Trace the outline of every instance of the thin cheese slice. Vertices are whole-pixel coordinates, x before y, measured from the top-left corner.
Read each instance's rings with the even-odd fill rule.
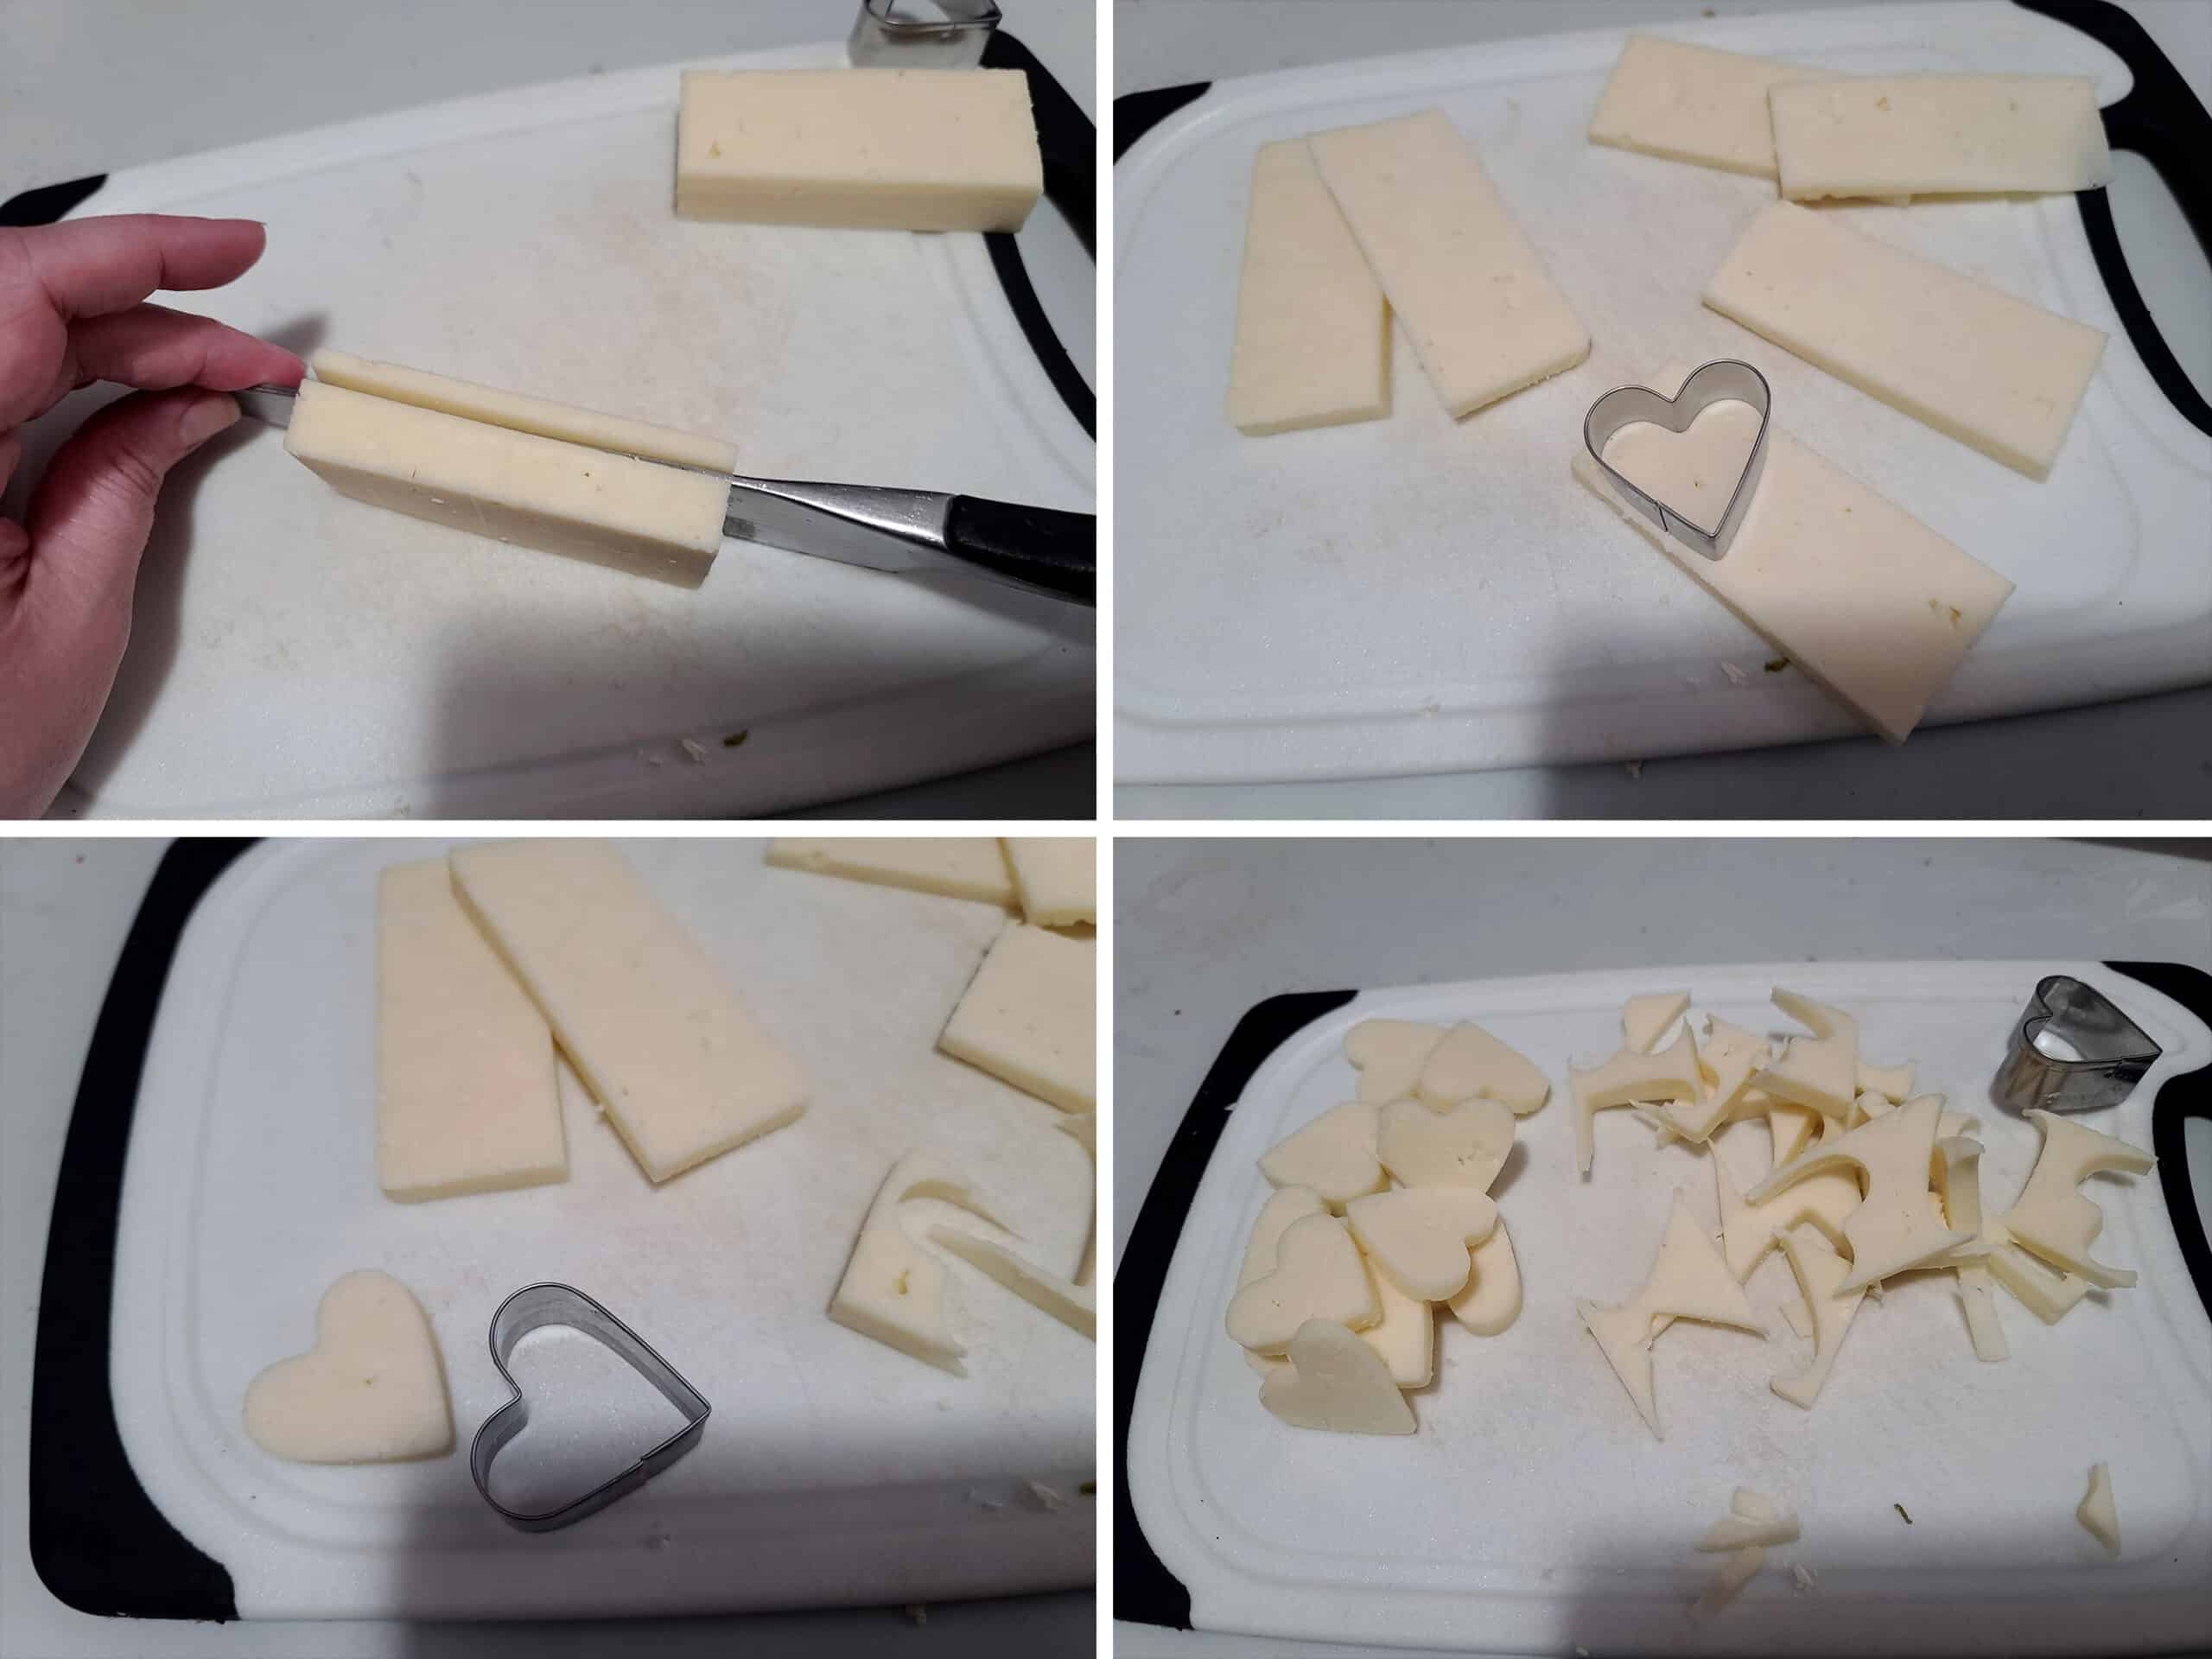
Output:
[[[803,870],[1012,907],[1016,897],[1013,875],[998,839],[990,837],[779,837],[770,842],[765,861],[771,866]]]
[[[658,1183],[798,1118],[806,1093],[797,1066],[728,988],[716,965],[649,892],[619,852],[603,841],[549,838],[458,849],[451,855],[455,886],[462,903],[530,993],[566,1053],[650,1180]]]
[[[1227,417],[1241,432],[1255,436],[1383,417],[1390,410],[1389,308],[1380,287],[1317,170],[1303,139],[1262,144],[1252,171]]]
[[[702,583],[719,550],[730,486],[722,477],[639,460],[310,380],[302,384],[286,435],[286,449],[342,493],[374,505],[496,539],[588,559],[687,587]]]
[[[1429,111],[1312,136],[1313,159],[1447,411],[1456,418],[1580,363],[1589,352],[1589,336],[1507,209],[1471,148],[1441,111]]]
[[[1784,63],[1637,34],[1628,38],[1587,130],[1589,142],[1753,176],[1776,177],[1777,160],[1768,104],[1770,88],[1818,72]]]
[[[1096,946],[1020,923],[1009,923],[988,951],[938,1040],[941,1051],[1001,1078],[1014,1086],[1067,1111],[1096,1110]]]
[[[865,1216],[850,1258],[827,1312],[831,1320],[954,1375],[965,1376],[964,1346],[950,1333],[946,1272],[942,1263],[925,1250],[902,1219],[899,1207],[909,1198],[927,1198],[958,1206],[1001,1225],[969,1180],[942,1154],[918,1149],[903,1155],[887,1173]]]
[[[1769,99],[1782,195],[1790,200],[1851,197],[1903,198],[1961,194],[2079,191],[2108,185],[2114,174],[2093,80],[2087,77],[1972,75],[1807,80],[1774,86]]]
[[[310,364],[318,382],[504,428],[647,461],[721,473],[734,472],[739,460],[737,447],[723,440],[633,420],[323,348],[315,353]]]
[[[1629,505],[1583,450],[1573,456],[1573,474],[1684,572],[1886,741],[1903,743],[2014,589],[2009,582],[1778,428],[1770,429],[1764,474],[1728,554],[1709,561],[1660,532]],[[1680,439],[1647,424],[1626,428],[1608,448],[1608,462],[1665,501],[1694,501],[1732,488],[1758,417],[1745,404],[1717,403]],[[1678,389],[1683,374],[1672,370],[1653,384]]]
[[[2047,478],[2106,345],[2102,332],[2023,301],[1949,268],[1887,245],[1814,210],[1779,200],[1764,208],[1726,256],[1702,295],[1706,305],[1866,393],[2033,479]],[[1770,442],[1765,493],[1776,460]]]
[[[1042,162],[1026,74],[1016,69],[841,68],[683,73],[677,135],[676,212],[682,218],[920,232],[1020,230],[1043,191]]]
[[[932,1227],[929,1236],[940,1246],[953,1252],[1018,1296],[1085,1336],[1096,1338],[1096,1287],[1071,1281],[1039,1267],[1002,1244],[963,1230],[939,1224]]]
[[[455,900],[448,862],[443,857],[389,867],[378,880],[377,953],[377,1161],[379,1184],[387,1197],[402,1201],[424,1200],[565,1180],[568,1166],[550,1033],[543,1019]]]
[[[1033,925],[1046,927],[1071,926],[1096,922],[1096,842],[1090,836],[1005,837],[1003,843],[1006,861],[1012,870],[1026,919]]]

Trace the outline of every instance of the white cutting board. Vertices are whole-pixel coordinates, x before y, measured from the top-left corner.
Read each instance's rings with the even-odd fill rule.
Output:
[[[952,1317],[970,1374],[958,1379],[831,1323],[824,1314],[869,1200],[898,1154],[929,1146],[969,1172],[1045,1266],[1073,1273],[1093,1206],[1090,1161],[1049,1106],[933,1051],[936,1035],[1004,917],[995,907],[765,867],[761,842],[683,839],[628,844],[625,852],[804,1068],[812,1102],[798,1122],[653,1188],[564,1069],[567,1183],[413,1205],[384,1199],[373,1167],[373,899],[378,868],[442,848],[413,842],[267,843],[247,855],[202,899],[175,957],[149,1048],[128,1155],[116,1274],[111,1376],[125,1452],[156,1508],[232,1575],[242,1616],[557,1617],[910,1601],[1079,1586],[1093,1577],[1094,1344],[957,1262]],[[480,1499],[467,1471],[468,1439],[506,1395],[486,1345],[492,1313],[511,1291],[540,1279],[575,1284],[631,1325],[709,1400],[703,1440],[666,1475],[575,1528],[537,1535],[512,1530]],[[243,1434],[243,1391],[263,1366],[309,1345],[317,1298],[340,1273],[368,1266],[389,1271],[416,1294],[435,1326],[451,1395],[458,1444],[443,1458],[398,1465],[324,1468],[273,1459]],[[564,1443],[537,1448],[596,1484],[667,1430],[635,1437],[611,1459],[593,1438],[635,1432],[641,1388],[574,1336],[526,1338],[517,1375],[552,1396]],[[505,1450],[494,1472],[531,1482],[527,1437]],[[609,1386],[601,1418],[561,1389]]]
[[[427,524],[341,498],[283,453],[281,433],[245,423],[172,477],[146,558],[130,655],[62,810],[102,816],[615,816],[760,812],[945,773],[1080,739],[1094,721],[1090,612],[983,582],[892,578],[731,540],[696,593]],[[391,115],[116,175],[79,212],[244,215],[268,222],[268,253],[238,283],[177,302],[306,353],[320,344],[731,438],[752,474],[948,490],[1082,510],[1092,502],[1092,446],[1045,377],[1005,302],[982,238],[680,222],[671,212],[674,118],[682,67],[842,64],[842,48],[826,46],[548,84]],[[100,394],[81,394],[31,429],[22,488]],[[1048,203],[1023,237],[1034,270],[1064,269],[1066,235]]]
[[[1830,208],[1846,221],[2107,332],[2111,343],[2050,480],[2031,481],[1840,383],[1699,304],[1703,284],[1774,185],[1587,144],[1586,124],[1624,35],[1604,30],[1223,81],[1142,138],[1116,167],[1116,768],[1122,782],[1216,782],[1386,775],[1659,755],[1789,742],[1859,731],[1853,718],[1796,673],[1763,674],[1770,651],[1568,476],[1585,410],[1605,390],[1681,363],[1742,355],[1772,382],[1775,421],[2017,582],[2018,591],[1929,715],[1940,722],[2093,702],[2212,679],[2212,442],[2182,420],[2149,377],[2110,306],[2071,199]],[[1471,143],[1594,340],[1585,365],[1453,424],[1396,334],[1392,415],[1381,422],[1253,440],[1233,430],[1224,413],[1251,162],[1262,143],[1430,107],[1442,108]],[[2104,104],[2127,90],[2120,60],[2079,32],[1993,0],[1713,21],[1661,33],[1845,72],[1995,72],[2089,73]]]
[[[1621,1300],[1648,1271],[1677,1186],[1701,1220],[1717,1221],[1712,1172],[1703,1154],[1660,1148],[1629,1112],[1600,1113],[1592,1178],[1576,1177],[1565,1068],[1615,1051],[1624,998],[1649,989],[1691,989],[1696,1007],[1764,1033],[1790,1027],[1766,1000],[1777,981],[1859,1015],[1869,1058],[1921,1061],[1917,1086],[1980,1118],[1984,1201],[2009,1206],[2036,1157],[2037,1131],[1986,1097],[2011,1030],[2043,973],[2072,972],[2110,995],[2164,1047],[2164,1057],[2121,1108],[2078,1120],[2148,1148],[2152,1101],[2165,1079],[2212,1064],[2212,1032],[2169,999],[2095,963],[1797,963],[1587,973],[1367,992],[1284,1041],[1254,1073],[1222,1135],[1185,1223],[1154,1319],[1128,1434],[1127,1477],[1147,1541],[1190,1592],[1194,1627],[1275,1636],[1506,1652],[2107,1652],[2187,1645],[2212,1616],[2212,1338],[2153,1176],[2088,1184],[2105,1219],[2098,1257],[2139,1271],[2136,1288],[2092,1294],[2055,1327],[1997,1293],[2011,1358],[1977,1362],[1950,1287],[1935,1274],[1897,1281],[1859,1312],[1810,1413],[1773,1395],[1768,1380],[1805,1354],[1778,1313],[1795,1281],[1776,1255],[1755,1269],[1748,1291],[1776,1338],[1679,1325],[1653,1349],[1663,1442],[1654,1439],[1575,1313],[1574,1300]],[[1343,1034],[1376,1015],[1444,1022],[1473,1018],[1551,1076],[1554,1098],[1518,1127],[1520,1149],[1494,1189],[1524,1275],[1525,1308],[1505,1334],[1484,1340],[1440,1319],[1438,1382],[1412,1396],[1420,1431],[1400,1440],[1294,1431],[1259,1407],[1256,1379],[1221,1325],[1252,1222],[1269,1191],[1255,1161],[1274,1142],[1354,1091]],[[1818,1574],[1815,1596],[1793,1595],[1784,1570],[1765,1572],[1724,1617],[1694,1628],[1686,1612],[1716,1559],[1689,1553],[1740,1484],[1777,1497],[1801,1514],[1802,1541],[1771,1552],[1770,1568],[1802,1561]],[[2113,1566],[2074,1518],[2092,1463],[2111,1464],[2126,1553]],[[1756,1122],[1725,1130],[1719,1146],[1739,1179],[1763,1168],[1767,1134]]]

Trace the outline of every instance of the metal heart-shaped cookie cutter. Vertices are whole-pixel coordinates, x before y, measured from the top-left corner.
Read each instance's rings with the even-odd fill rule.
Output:
[[[1771,401],[1770,385],[1758,369],[1740,359],[1719,359],[1705,363],[1691,372],[1671,399],[1640,385],[1617,387],[1600,397],[1586,413],[1584,437],[1590,455],[1626,500],[1663,532],[1710,560],[1722,558],[1732,541],[1763,473]],[[1648,423],[1680,435],[1713,403],[1738,400],[1755,409],[1760,420],[1751,448],[1718,525],[1707,531],[1628,480],[1604,458],[1604,447],[1622,428]]]
[[[508,1523],[524,1531],[548,1531],[571,1525],[615,1502],[666,1470],[697,1443],[711,1411],[709,1402],[636,1332],[593,1298],[566,1284],[541,1281],[518,1289],[502,1303],[490,1323],[489,1343],[494,1362],[512,1397],[481,1423],[471,1445],[470,1475],[486,1502]],[[501,1449],[524,1428],[530,1416],[524,1395],[508,1368],[513,1350],[523,1337],[549,1324],[572,1328],[597,1340],[630,1364],[686,1418],[685,1425],[610,1479],[553,1510],[532,1513],[512,1510],[493,1496],[488,1472]]]
[[[2018,1113],[2037,1108],[2060,1114],[2091,1111],[2119,1105],[2161,1057],[2162,1048],[2100,991],[2069,976],[2055,975],[2042,978],[2012,1035],[2009,1053],[1996,1074],[1992,1091],[2001,1103]],[[2037,1047],[2036,1037],[2046,1032],[2071,1047],[2082,1058],[2064,1060]]]

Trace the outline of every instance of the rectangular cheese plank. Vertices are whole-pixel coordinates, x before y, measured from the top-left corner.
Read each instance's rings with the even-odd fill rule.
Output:
[[[993,944],[939,1038],[940,1050],[1007,1081],[1015,1087],[1071,1112],[1096,1109],[1096,945],[1013,921]]]
[[[772,866],[813,872],[1012,907],[1017,896],[1013,877],[999,840],[992,837],[868,837],[819,838],[781,837],[771,842],[765,861]]]
[[[1993,192],[2071,192],[2106,186],[2113,178],[2113,166],[2092,80],[2083,76],[1918,76],[1808,80],[1775,87],[1769,99],[1782,194],[1790,200],[1851,197],[1899,198]]]
[[[1763,474],[1728,554],[1711,561],[1669,538],[1628,504],[1581,448],[1573,452],[1573,474],[1770,645],[1890,741],[1902,743],[2013,589],[2009,582],[1778,428],[1770,428]],[[1714,498],[1732,488],[1756,429],[1757,416],[1746,404],[1716,403],[1680,437],[1648,423],[1624,428],[1608,446],[1607,462],[1671,505]],[[1677,365],[1649,383],[1672,393],[1688,372]]]
[[[1025,918],[1033,926],[1056,927],[1096,923],[1096,842],[1089,836],[1056,836],[1052,837],[1006,837],[1004,843],[1007,859],[1013,870]]]
[[[286,449],[342,493],[370,504],[510,543],[587,558],[688,587],[702,583],[719,549],[728,494],[728,481],[708,474],[633,459],[312,381],[302,385],[286,438]]]
[[[735,446],[721,440],[594,411],[324,348],[315,353],[310,364],[315,378],[324,384],[516,430],[648,461],[725,473],[734,471],[739,459]]]
[[[1017,69],[849,69],[683,73],[677,126],[676,210],[679,217],[853,228],[994,232],[1019,230],[1042,192],[1041,160],[1026,75]]]
[[[1228,403],[1228,419],[1241,431],[1255,436],[1382,417],[1390,407],[1389,308],[1379,285],[1326,188],[1303,139],[1263,143],[1255,156],[1251,180]]]
[[[1449,414],[1456,418],[1580,363],[1589,351],[1589,337],[1501,200],[1473,152],[1444,114],[1433,110],[1390,120],[1315,134],[1309,140],[1317,165]]]
[[[410,1202],[565,1180],[568,1166],[551,1036],[544,1020],[458,904],[446,858],[391,866],[382,872],[378,885],[376,1145],[378,1181],[387,1198]]]
[[[650,1179],[657,1183],[798,1118],[805,1092],[798,1069],[725,985],[715,963],[651,894],[617,850],[601,841],[550,838],[462,849],[450,856],[460,899],[527,989],[564,1051]]]
[[[1639,35],[1629,37],[1593,115],[1587,133],[1589,142],[1744,175],[1771,178],[1777,176],[1777,159],[1768,102],[1771,87],[1820,72],[1789,64]]]
[[[1780,200],[1762,209],[1707,285],[1705,304],[1870,395],[2032,478],[2047,477],[2105,346],[2103,333],[2013,297],[1955,270],[1876,240],[1812,209]]]

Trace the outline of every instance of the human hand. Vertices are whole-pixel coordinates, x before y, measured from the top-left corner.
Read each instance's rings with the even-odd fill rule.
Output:
[[[19,429],[75,390],[104,380],[139,389],[97,413],[54,453],[20,524],[0,517],[0,817],[34,817],[47,809],[79,761],[108,697],[129,637],[136,576],[166,473],[240,414],[229,392],[262,383],[298,384],[305,367],[295,354],[212,321],[143,302],[153,291],[214,289],[237,278],[261,257],[265,232],[256,222],[128,214],[27,229],[0,228],[0,489],[4,489],[23,452]]]

